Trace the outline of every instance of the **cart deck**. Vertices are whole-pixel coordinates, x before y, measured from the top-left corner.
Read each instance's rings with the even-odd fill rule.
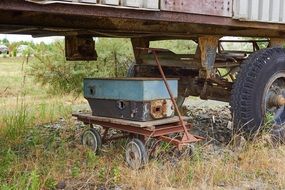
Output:
[[[176,117],[144,122],[140,122],[114,118],[104,117],[93,116],[90,114],[80,114],[76,113],[72,115],[77,118],[77,119],[85,124],[89,124],[90,125],[94,124],[102,126],[105,129],[102,141],[105,142],[109,140],[113,140],[114,138],[106,139],[107,135],[109,129],[115,129],[130,134],[126,136],[137,135],[141,135],[143,142],[147,138],[156,138],[156,137],[169,142],[180,148],[184,145],[190,143],[196,142],[202,139],[196,136],[191,136],[190,140],[186,140],[181,137],[171,138],[167,136],[175,133],[180,133],[184,132],[184,129],[180,122],[179,118],[176,115]],[[188,117],[183,117],[184,123],[189,130],[191,126],[188,122],[187,124]],[[115,137],[116,139],[119,137]]]
[[[127,125],[131,127],[145,128],[152,129],[156,126],[163,125],[171,123],[177,123],[179,122],[179,118],[177,116],[170,118],[156,120],[143,122],[134,121],[122,119],[118,119],[114,118],[106,117],[93,116],[90,114],[84,114],[74,113],[73,116],[76,117],[82,121],[87,122],[87,121],[90,122],[94,121],[95,122],[105,123],[116,124]],[[182,117],[184,121],[186,121],[190,118],[185,116],[183,117]]]

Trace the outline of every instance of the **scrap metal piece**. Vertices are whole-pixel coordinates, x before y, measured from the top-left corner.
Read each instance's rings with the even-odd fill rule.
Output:
[[[95,49],[95,42],[92,37],[88,36],[66,36],[65,39],[66,59],[69,61],[86,61],[97,60],[97,53]]]
[[[213,36],[201,36],[203,37],[199,37],[198,41],[199,41],[201,63],[202,68],[205,69],[206,73],[206,78],[210,78],[211,76],[214,72],[214,65],[216,57],[216,54],[219,42],[219,37]]]
[[[282,38],[270,38],[269,46],[272,47],[278,47],[283,48],[285,44],[285,40]]]
[[[141,56],[148,53],[148,51],[147,50],[143,50],[136,48],[138,47],[149,48],[150,44],[150,43],[149,39],[145,38],[131,38],[131,41],[133,49],[134,55],[136,62],[136,64],[142,64],[143,62],[143,60]]]
[[[152,101],[150,107],[151,105],[151,116],[156,119],[159,119],[173,116],[174,114],[174,108],[172,103],[171,100],[154,100],[156,101]]]
[[[174,116],[174,111],[172,102],[169,100],[165,100],[143,101],[133,101],[119,100],[103,99],[87,98],[93,114],[95,116],[108,117],[124,119],[135,121],[150,121],[160,119],[169,118]]]
[[[188,130],[182,118],[182,116],[179,109],[177,104],[175,100],[172,92],[170,87],[168,83],[165,75],[161,65],[158,58],[156,51],[156,49],[149,49],[151,50],[153,54],[157,65],[160,72],[161,76],[162,77],[166,88],[170,96],[172,102],[174,106],[176,112],[179,118],[180,123],[184,131],[183,136],[181,141],[182,143],[186,142],[188,143],[197,141],[200,140],[188,132]],[[182,147],[178,146],[178,150],[179,149]]]

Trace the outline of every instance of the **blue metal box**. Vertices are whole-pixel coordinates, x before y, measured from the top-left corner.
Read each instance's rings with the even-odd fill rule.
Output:
[[[127,78],[105,79],[99,79],[93,78],[95,79],[84,79],[84,98],[108,99],[117,100],[142,101],[146,101],[164,99],[170,99],[170,97],[162,79],[152,78]],[[178,93],[178,79],[169,79],[168,82],[169,85],[174,97],[176,98]]]
[[[107,78],[90,78],[84,80],[84,97],[87,99],[92,110],[93,115],[98,116],[110,117],[126,119],[138,121],[148,121],[170,117],[174,115],[174,108],[168,92],[162,79],[152,78]],[[178,79],[168,79],[168,83],[172,92],[174,97],[176,98],[178,93]]]

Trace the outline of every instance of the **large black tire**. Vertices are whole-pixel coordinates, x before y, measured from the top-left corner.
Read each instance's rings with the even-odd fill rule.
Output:
[[[285,72],[285,50],[282,48],[269,48],[254,53],[246,60],[243,63],[232,90],[231,99],[230,103],[233,119],[234,125],[234,129],[235,133],[247,133],[246,137],[251,137],[257,133],[262,127],[264,120],[266,110],[264,108],[264,93],[266,86],[268,82],[276,73],[281,72]]]

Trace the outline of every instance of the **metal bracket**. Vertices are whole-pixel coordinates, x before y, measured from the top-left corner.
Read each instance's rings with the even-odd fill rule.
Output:
[[[141,57],[141,55],[149,53],[148,52],[148,50],[144,49],[138,49],[138,47],[146,48],[150,48],[149,47],[150,44],[149,39],[143,38],[131,38],[131,42],[133,47],[134,56],[136,61],[136,64],[141,64],[143,61]]]
[[[66,59],[69,61],[86,61],[97,60],[97,53],[95,49],[95,42],[92,37],[88,36],[66,36],[65,39],[65,45]]]
[[[272,47],[279,47],[283,48],[285,44],[285,39],[281,38],[270,38],[270,41],[269,46]]]
[[[214,65],[216,57],[216,52],[218,47],[219,41],[219,37],[213,36],[201,36],[203,37],[199,37],[198,42],[200,49],[200,56],[202,69],[206,71],[206,78],[210,78],[213,73],[214,69]]]

